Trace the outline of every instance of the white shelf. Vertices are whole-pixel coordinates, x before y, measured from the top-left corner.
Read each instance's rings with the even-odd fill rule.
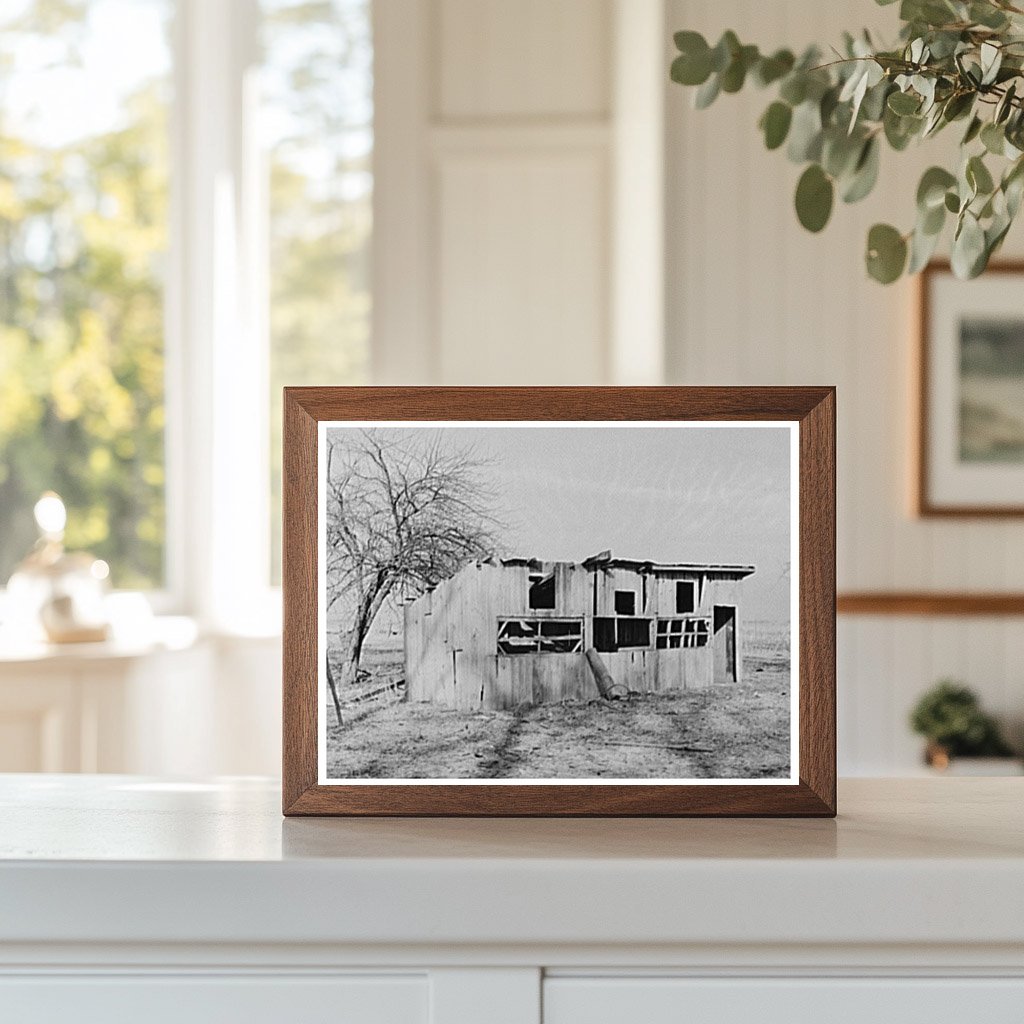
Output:
[[[1019,779],[850,780],[841,784],[839,820],[283,820],[276,784],[245,779],[180,782],[134,776],[50,776],[0,777],[0,1004],[25,1024],[63,1020],[212,1024],[238,1019],[261,1024],[296,1018],[316,1024],[607,1024],[754,1019],[776,1024],[811,1018],[824,1024],[917,1020],[953,1024],[972,1014],[995,1024],[1018,1024],[1024,997],[1024,810]]]
[[[560,820],[281,819],[277,785],[248,779],[180,783],[126,777],[8,776],[0,785],[0,883],[6,911],[0,918],[0,942],[303,942],[445,949],[495,945],[589,947],[844,944],[1024,944],[1024,804],[1019,781],[983,779],[848,780],[841,785],[839,820]]]

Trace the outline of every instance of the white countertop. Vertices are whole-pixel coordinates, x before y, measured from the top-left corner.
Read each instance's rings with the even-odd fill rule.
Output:
[[[311,942],[425,945],[535,944],[834,943],[1024,944],[1024,780],[962,778],[841,781],[838,820],[282,819],[277,784],[242,778],[189,783],[119,776],[0,776],[0,942]]]

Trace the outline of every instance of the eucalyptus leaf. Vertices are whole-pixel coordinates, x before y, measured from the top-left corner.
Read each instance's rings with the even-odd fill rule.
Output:
[[[834,188],[831,180],[819,165],[812,164],[805,169],[799,180],[795,195],[795,205],[798,218],[804,228],[812,232],[822,231],[831,216],[834,196]]]
[[[795,57],[791,51],[782,49],[769,56],[762,57],[753,70],[753,77],[759,86],[765,87],[784,77],[791,71],[795,64]]]
[[[1013,109],[1013,102],[1016,96],[1016,83],[1012,82],[1008,86],[997,104],[993,119],[995,123],[1000,124],[1007,120]]]
[[[726,30],[721,37],[711,53],[711,71],[721,74],[732,64],[735,55],[741,50],[741,43],[733,30]]]
[[[893,113],[902,116],[915,114],[920,108],[920,98],[910,93],[895,91],[888,98],[888,106]]]
[[[986,243],[985,234],[978,220],[969,212],[964,212],[957,233],[954,238],[951,255],[951,267],[957,277],[964,280],[977,276],[979,264],[982,269],[986,254]]]
[[[884,114],[887,99],[894,89],[892,83],[883,77],[875,84],[869,87],[863,100],[859,114],[860,123],[869,122],[876,122],[881,120]]]
[[[720,78],[719,74],[713,73],[705,83],[699,87],[695,94],[694,103],[696,109],[705,109],[711,105],[717,97],[721,91]]]
[[[980,134],[980,140],[988,152],[994,155],[1003,155],[1006,141],[1004,129],[1000,125],[990,122],[982,127]]]
[[[748,72],[760,56],[756,47],[744,46],[734,54],[732,62],[721,74],[721,87],[723,92],[730,93],[738,92],[743,86]]]
[[[995,81],[1002,63],[1002,49],[989,41],[981,44],[979,53],[982,72],[981,84],[985,86],[993,84]]]
[[[943,106],[943,117],[946,122],[957,120],[970,113],[974,105],[976,98],[973,93],[961,93],[950,96]]]
[[[946,60],[954,54],[961,44],[960,32],[953,30],[944,30],[931,33],[929,43],[932,59]]]
[[[907,261],[907,242],[896,228],[886,224],[876,224],[869,230],[867,242],[866,264],[869,275],[879,283],[888,284],[898,279],[902,274]]]
[[[795,71],[786,77],[781,84],[779,94],[781,99],[794,107],[804,102],[807,97],[807,77],[804,71]]]
[[[794,110],[788,138],[787,153],[790,160],[796,163],[819,159],[822,148],[822,126],[818,104],[812,101],[806,101]]]
[[[906,21],[918,21],[927,25],[941,25],[957,18],[957,12],[941,0],[902,0],[900,16]]]
[[[697,56],[686,54],[676,57],[672,62],[670,70],[670,76],[673,81],[685,85],[699,85],[704,83],[711,74],[711,65],[709,51],[705,50],[704,54]]]
[[[773,150],[779,148],[785,140],[788,133],[792,119],[792,108],[780,101],[774,101],[765,111],[760,121],[760,126],[763,130],[766,149]]]
[[[943,168],[934,166],[927,169],[921,177],[917,190],[916,199],[919,210],[926,212],[934,207],[943,205],[947,190],[956,184],[957,180],[955,176]]]
[[[863,135],[856,137],[843,133],[837,126],[822,133],[821,164],[828,175],[834,178],[840,178],[853,170],[861,155],[865,142]]]
[[[840,88],[833,87],[826,92],[819,102],[819,111],[822,124],[828,124],[834,120],[838,121],[839,115],[838,111]]]
[[[1018,214],[1021,204],[1021,200],[1024,195],[1024,157],[1018,159],[1004,174],[1001,185],[1003,192],[1006,197],[1008,213],[1012,220]]]
[[[966,176],[968,181],[972,186],[976,194],[990,195],[994,188],[994,183],[991,175],[980,156],[973,156],[968,161],[966,169]]]
[[[983,126],[982,120],[975,115],[970,122],[961,142],[961,146],[966,146],[976,138],[978,137]]]
[[[907,273],[914,274],[920,272],[930,261],[936,249],[941,236],[941,232],[927,233],[919,227],[914,231],[911,240]]]
[[[1024,178],[1019,177],[1003,187],[1007,202],[1007,213],[1010,219],[1011,223],[1018,213],[1020,209],[1022,198],[1024,198]]]
[[[968,15],[971,21],[990,29],[999,30],[1006,27],[1008,20],[1005,14],[987,2],[975,2],[970,4]]]
[[[923,124],[923,118],[915,117],[900,117],[887,108],[883,116],[883,127],[886,140],[894,150],[901,151],[906,148],[910,141],[917,133]]]
[[[931,109],[935,101],[935,96],[936,84],[935,79],[919,74],[911,77],[911,85],[923,100],[922,112],[927,112]]]
[[[940,234],[945,224],[947,210],[945,202],[925,210],[919,210],[916,230],[930,236]]]
[[[922,138],[927,137],[935,132],[940,126],[942,119],[942,107],[933,107],[925,122],[924,128],[922,132]]]
[[[853,173],[849,180],[844,186],[842,193],[842,198],[845,203],[855,203],[866,197],[874,187],[877,181],[880,167],[880,159],[879,154],[880,148],[877,137],[871,137],[863,146],[861,154]]]

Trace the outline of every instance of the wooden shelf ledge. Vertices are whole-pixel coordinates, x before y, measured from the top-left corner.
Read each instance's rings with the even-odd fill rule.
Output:
[[[866,592],[840,593],[837,597],[837,613],[843,615],[940,616],[1024,616],[1024,593],[889,592]]]

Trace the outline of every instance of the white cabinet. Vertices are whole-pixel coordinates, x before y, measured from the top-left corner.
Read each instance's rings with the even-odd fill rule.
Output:
[[[79,1024],[114,1024],[143,1021],[147,1024],[317,1024],[428,1024],[428,983],[425,974],[407,976],[366,976],[302,977],[215,976],[57,977],[0,979],[0,1018],[21,1024],[53,1024],[64,1020]]]
[[[69,1020],[100,1024],[420,1024],[965,1024],[1024,1023],[1024,804],[1018,779],[956,778],[840,781],[838,820],[805,820],[281,819],[279,786],[259,780],[36,775],[0,777],[0,1023],[39,1024]]]
[[[974,978],[939,979],[855,978],[718,978],[626,977],[609,978],[547,978],[544,987],[544,1024],[736,1024],[747,1020],[759,1024],[793,1024],[798,1021],[819,1024],[962,1024],[966,1021],[983,1021],[987,1024],[1019,1024],[1024,1018],[1024,979]]]

